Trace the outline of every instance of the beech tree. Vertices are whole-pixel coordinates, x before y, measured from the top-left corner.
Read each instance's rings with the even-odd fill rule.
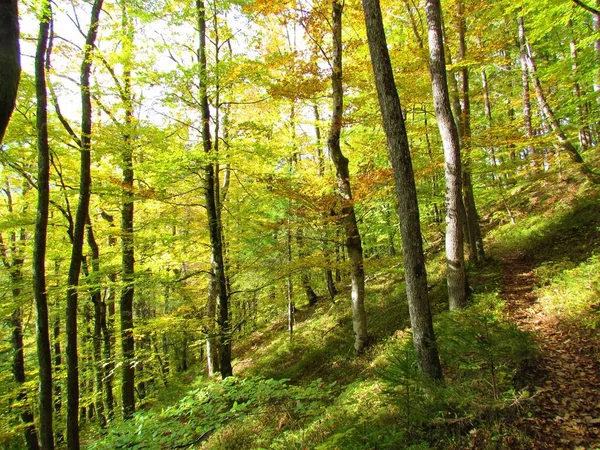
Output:
[[[224,264],[222,230],[219,219],[218,206],[219,198],[215,188],[218,184],[217,177],[218,171],[210,157],[214,150],[210,134],[210,114],[207,89],[206,34],[206,10],[203,0],[196,0],[196,10],[198,21],[199,43],[198,51],[201,118],[201,129],[203,148],[207,158],[204,170],[204,192],[211,248],[211,254],[217,289],[217,319],[219,338],[219,366],[222,379],[232,375],[231,356],[231,343],[229,309],[229,296],[227,290],[226,276]]]
[[[337,189],[342,202],[341,215],[346,233],[346,245],[351,266],[351,272],[352,286],[351,297],[354,337],[354,348],[357,353],[361,353],[367,344],[367,326],[364,302],[365,292],[365,278],[362,245],[354,208],[348,165],[348,160],[343,154],[340,147],[340,136],[342,129],[343,103],[342,66],[342,19],[343,3],[338,0],[332,0],[333,47],[332,72],[333,111],[328,139],[329,154],[336,169]]]
[[[34,240],[33,261],[33,288],[36,307],[36,330],[37,352],[39,368],[39,417],[40,445],[43,450],[54,450],[52,367],[51,359],[48,302],[46,279],[46,255],[49,207],[49,186],[50,152],[48,140],[48,129],[46,75],[46,61],[50,22],[52,15],[51,4],[48,2],[43,5],[36,50],[35,69],[36,99],[37,105],[36,123],[38,158],[38,171],[37,175],[38,195]]]
[[[427,288],[427,277],[424,258],[417,196],[411,158],[405,125],[388,51],[379,0],[362,0],[370,53],[384,128],[387,138],[389,155],[394,173],[402,242],[407,294],[414,345],[420,370],[432,379],[439,380],[443,377],[436,344]]]
[[[437,121],[444,148],[446,189],[446,256],[447,280],[450,309],[456,309],[466,306],[467,296],[467,288],[463,247],[463,235],[461,215],[462,201],[462,169],[460,153],[460,146],[458,133],[451,109],[448,89],[442,31],[441,5],[438,0],[427,0],[425,5],[428,28],[430,61],[430,71],[433,89],[433,97]]]

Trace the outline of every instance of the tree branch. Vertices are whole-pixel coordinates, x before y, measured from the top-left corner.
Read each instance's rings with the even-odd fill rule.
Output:
[[[600,15],[600,10],[597,9],[584,3],[580,0],[572,0],[574,3],[582,8],[595,15]]]

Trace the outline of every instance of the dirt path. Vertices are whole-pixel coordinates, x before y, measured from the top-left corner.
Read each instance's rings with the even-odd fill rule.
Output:
[[[534,260],[527,255],[519,254],[506,259],[503,264],[503,285],[502,296],[506,302],[508,313],[522,328],[533,332],[539,345],[540,352],[535,382],[537,389],[531,400],[531,417],[520,418],[524,430],[536,440],[536,449],[600,449],[600,340],[597,332],[591,332],[581,327],[569,326],[545,314],[540,305],[535,293]]]

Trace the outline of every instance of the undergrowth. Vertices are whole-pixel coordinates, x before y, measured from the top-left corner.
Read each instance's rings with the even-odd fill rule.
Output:
[[[114,425],[102,435],[89,436],[89,449],[127,449],[195,448],[216,449],[345,449],[396,449],[531,448],[532,440],[512,421],[527,413],[527,400],[533,391],[527,376],[535,361],[536,347],[533,337],[510,322],[501,299],[502,265],[499,260],[510,254],[522,254],[532,260],[541,306],[557,317],[594,328],[600,323],[600,256],[597,251],[600,235],[597,195],[573,189],[563,197],[552,196],[541,181],[536,191],[530,188],[511,200],[517,224],[506,223],[491,230],[486,241],[491,258],[478,267],[470,267],[469,276],[473,294],[470,308],[448,313],[443,255],[430,255],[428,268],[432,308],[436,313],[435,326],[444,373],[443,383],[434,383],[420,375],[413,351],[401,271],[369,275],[367,306],[371,344],[366,353],[357,358],[352,353],[350,309],[346,295],[339,295],[336,304],[321,300],[316,307],[301,307],[292,340],[281,323],[255,332],[237,345],[236,377],[221,381],[198,377],[180,384],[129,422]],[[175,404],[165,397],[180,398]]]

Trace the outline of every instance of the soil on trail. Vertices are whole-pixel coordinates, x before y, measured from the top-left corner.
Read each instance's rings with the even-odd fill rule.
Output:
[[[506,302],[507,312],[520,328],[533,332],[539,345],[539,354],[534,374],[536,389],[532,394],[527,414],[519,419],[522,430],[531,436],[535,442],[534,449],[600,449],[600,340],[596,332],[562,322],[545,314],[535,293],[536,280],[534,274],[535,261],[529,254],[517,254],[503,260],[502,296]]]

